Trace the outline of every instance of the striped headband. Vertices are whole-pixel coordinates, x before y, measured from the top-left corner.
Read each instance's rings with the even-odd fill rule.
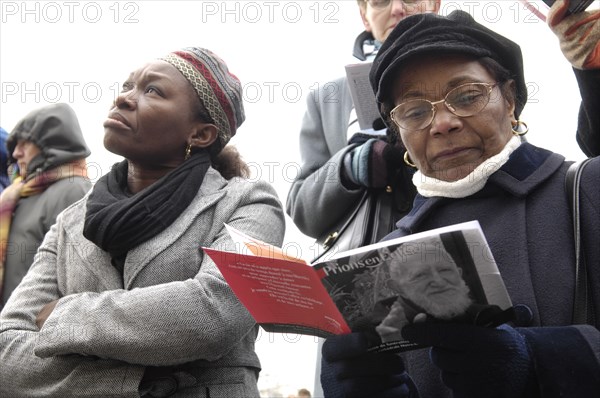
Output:
[[[169,63],[179,70],[182,74],[191,84],[218,130],[218,137],[222,148],[229,142],[245,119],[242,96],[242,88],[239,79],[229,71],[224,61],[211,51],[203,48],[195,47],[189,47],[171,53],[161,59]]]

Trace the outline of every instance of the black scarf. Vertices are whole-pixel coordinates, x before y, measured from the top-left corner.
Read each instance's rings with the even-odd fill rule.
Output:
[[[189,205],[196,195],[210,164],[209,154],[203,151],[196,154],[174,170],[143,190],[131,196],[127,194],[127,160],[114,165],[109,173],[100,178],[95,185],[88,199],[83,232],[85,237],[110,254],[113,260],[113,265],[121,271],[128,251],[158,234],[174,222]]]

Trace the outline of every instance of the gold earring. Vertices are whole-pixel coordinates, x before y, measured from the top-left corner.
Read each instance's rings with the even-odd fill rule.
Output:
[[[413,163],[411,161],[409,157],[408,151],[405,151],[403,159],[406,165],[407,164],[409,167],[416,168],[418,167]]]
[[[186,148],[185,153],[184,160],[186,160],[190,158],[191,154],[191,146],[189,143]]]
[[[513,135],[518,136],[524,136],[528,131],[528,127],[526,123],[519,120],[512,125],[512,131]]]

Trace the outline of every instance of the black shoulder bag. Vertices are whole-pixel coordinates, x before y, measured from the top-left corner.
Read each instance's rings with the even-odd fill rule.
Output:
[[[567,171],[565,180],[566,188],[572,213],[574,233],[575,253],[576,264],[575,265],[575,286],[573,316],[572,324],[595,324],[593,305],[588,278],[587,270],[581,237],[580,214],[579,205],[580,189],[579,189],[582,172],[590,159],[587,159],[581,162],[572,164]]]
[[[384,188],[366,189],[360,199],[347,216],[342,218],[326,235],[317,239],[317,244],[321,245],[318,255],[311,262],[333,257],[337,253],[375,243],[391,232],[394,228],[396,221],[406,214],[410,209],[417,190],[412,183],[412,175],[407,170],[407,166],[401,166],[394,166],[387,172],[394,176],[389,181],[390,185]],[[374,135],[369,133],[357,132],[349,141],[349,145],[362,144],[372,137],[380,138],[380,135]]]
[[[357,204],[347,217],[343,221],[333,228],[331,232],[316,241],[322,246],[321,251],[312,261],[313,262],[323,258],[332,256],[336,253],[363,246],[376,242],[384,236],[391,232],[394,226],[393,204],[394,198],[393,193],[383,189],[371,190],[367,189]]]

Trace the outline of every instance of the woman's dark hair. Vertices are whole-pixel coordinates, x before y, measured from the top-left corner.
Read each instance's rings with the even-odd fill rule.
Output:
[[[212,165],[224,178],[228,180],[234,177],[241,177],[248,178],[250,175],[250,170],[238,151],[235,147],[231,145],[221,146],[220,142],[217,138],[208,148]],[[197,113],[197,119],[206,123],[215,124],[202,102],[198,100]],[[195,151],[192,148],[192,155]]]
[[[489,57],[478,58],[477,60],[492,76],[499,85],[503,97],[508,100],[514,103],[516,99],[516,93],[514,87],[509,84],[507,84],[512,78],[511,72],[496,61]],[[397,127],[390,117],[391,110],[395,107],[391,94],[380,106],[381,112],[388,127],[387,132],[387,139],[393,145],[402,140],[398,140],[399,134]]]
[[[248,166],[241,156],[237,149],[232,145],[228,143],[220,152],[215,155],[211,154],[211,161],[213,166],[224,178],[228,180],[234,177],[241,177],[248,178],[250,175],[250,170]]]

